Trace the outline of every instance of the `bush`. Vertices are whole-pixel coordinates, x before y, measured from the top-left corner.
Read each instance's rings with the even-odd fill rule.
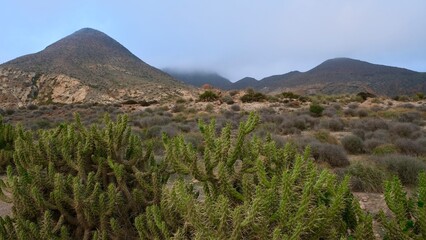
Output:
[[[252,90],[248,90],[246,94],[241,97],[240,100],[244,103],[258,102],[262,102],[266,100],[266,95],[263,94],[259,92],[256,92]]]
[[[170,108],[171,112],[175,113],[182,112],[185,110],[185,105],[183,104],[175,104],[171,109]]]
[[[358,109],[357,114],[360,118],[367,117],[368,115],[368,111],[365,109]]]
[[[356,116],[356,111],[354,109],[348,108],[349,109],[345,109],[343,112],[345,116],[349,116],[353,117]]]
[[[346,151],[352,154],[359,154],[364,152],[364,145],[362,139],[357,136],[353,135],[347,135],[349,136],[345,136],[341,141],[342,144]]]
[[[314,159],[318,162],[323,162],[327,163],[332,167],[344,167],[349,165],[350,163],[346,155],[344,150],[341,146],[332,144],[324,143],[316,143],[312,144],[312,152]]]
[[[328,129],[332,131],[342,131],[344,128],[344,124],[340,118],[332,118],[330,119],[325,119],[321,120],[320,125],[322,127]]]
[[[370,138],[364,141],[364,147],[365,151],[369,152],[370,153],[377,147],[386,143],[385,141],[380,138]]]
[[[346,169],[345,173],[349,175],[351,179],[350,183],[352,191],[359,192],[379,192],[377,193],[383,192],[383,182],[387,177],[385,172],[379,168],[375,166],[371,166],[359,163],[356,163],[351,165]]]
[[[335,144],[336,145],[338,144],[338,140],[329,133],[328,131],[320,130],[315,133],[314,136],[317,140],[323,143]]]
[[[199,100],[205,102],[210,102],[215,101],[219,99],[219,96],[215,93],[213,91],[207,90],[199,96]]]
[[[414,133],[418,133],[420,130],[419,126],[415,125],[411,123],[395,123],[397,124],[393,124],[390,130],[392,134],[396,135],[400,137],[407,138],[411,138]]]
[[[376,147],[372,150],[372,153],[375,155],[381,155],[396,154],[398,152],[398,148],[393,144],[383,144]]]
[[[292,92],[284,92],[280,95],[282,95],[282,97],[292,99],[297,99],[301,96]]]
[[[34,110],[38,109],[38,106],[34,104],[29,104],[27,107],[28,110]]]
[[[241,107],[237,104],[233,104],[231,107],[232,110],[237,112],[241,110]]]
[[[357,109],[359,107],[359,103],[357,103],[353,102],[353,103],[348,104],[348,108],[351,109]]]
[[[422,144],[424,143],[420,141],[415,141],[410,139],[402,138],[395,140],[395,145],[396,145],[400,152],[405,154],[412,155],[420,156],[426,154],[426,145]]]
[[[321,116],[323,111],[324,111],[324,107],[321,106],[321,105],[314,103],[312,105],[311,103],[309,110],[312,115],[316,117],[320,117]]]
[[[417,177],[420,172],[426,171],[426,163],[415,157],[408,156],[404,155],[395,154],[389,155],[378,157],[375,159],[377,163],[384,166],[388,170],[393,173],[397,175],[403,184],[410,185],[415,185],[417,181]]]
[[[231,105],[235,103],[232,97],[228,94],[226,95],[224,95],[221,100],[221,101],[227,103],[225,104]]]

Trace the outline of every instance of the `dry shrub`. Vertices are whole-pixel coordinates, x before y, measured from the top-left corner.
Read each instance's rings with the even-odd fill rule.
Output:
[[[375,159],[377,163],[383,166],[392,173],[396,174],[404,185],[415,185],[417,182],[417,177],[419,173],[426,170],[426,163],[423,161],[415,157],[397,154],[391,154],[393,155],[380,156]]]
[[[342,144],[345,149],[348,153],[355,154],[359,154],[364,152],[364,146],[363,141],[360,137],[353,135],[347,135],[349,136],[345,136],[341,141]]]
[[[312,144],[312,152],[314,159],[318,162],[323,162],[327,163],[332,167],[344,167],[349,165],[350,163],[345,153],[344,149],[340,145],[336,145],[327,143],[316,143]]]

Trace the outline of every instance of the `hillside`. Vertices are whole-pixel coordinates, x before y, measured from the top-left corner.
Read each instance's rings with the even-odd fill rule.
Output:
[[[197,87],[201,87],[205,84],[208,84],[214,87],[227,90],[231,88],[232,84],[232,82],[216,73],[210,72],[194,71],[192,72],[188,71],[184,71],[169,69],[163,69],[163,70],[175,78],[187,84]]]
[[[362,91],[366,91],[381,95],[393,96],[405,94],[412,94],[418,92],[426,92],[426,74],[400,68],[381,65],[368,63],[363,61],[346,58],[337,58],[326,61],[314,68],[304,73],[296,72],[292,72],[282,75],[273,76],[262,79],[255,87],[266,92],[277,92],[285,90],[291,90],[300,92],[311,93],[337,94],[346,93],[354,93]]]
[[[84,28],[50,45],[40,52],[23,56],[0,65],[0,80],[4,82],[0,96],[0,100],[12,101],[11,104],[25,105],[31,102],[37,103],[50,102],[66,103],[79,102],[112,102],[130,98],[142,99],[154,97],[158,100],[179,94],[178,91],[183,91],[186,87],[169,75],[151,66],[141,60],[119,43],[104,33],[90,28]]]
[[[259,83],[259,81],[254,78],[250,77],[246,77],[244,78],[239,80],[233,83],[231,87],[233,89],[241,89],[252,88],[256,88]]]

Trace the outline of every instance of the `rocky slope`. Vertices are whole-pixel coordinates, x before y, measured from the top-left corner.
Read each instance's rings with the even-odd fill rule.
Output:
[[[20,57],[0,65],[0,101],[2,106],[22,106],[32,103],[36,104],[51,103],[102,102],[116,102],[128,99],[141,100],[161,100],[191,93],[189,88],[169,75],[147,64],[138,58],[118,42],[101,32],[93,29],[84,28],[50,45],[40,52]]]

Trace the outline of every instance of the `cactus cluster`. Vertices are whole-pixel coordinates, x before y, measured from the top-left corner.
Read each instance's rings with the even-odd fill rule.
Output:
[[[3,173],[8,165],[12,163],[14,145],[15,131],[14,127],[12,125],[4,123],[2,118],[0,115],[0,173]]]
[[[340,182],[329,170],[318,168],[311,159],[309,147],[300,155],[290,143],[280,149],[270,137],[262,139],[252,135],[253,129],[258,125],[259,117],[252,113],[246,121],[241,123],[237,131],[232,131],[230,124],[217,133],[214,119],[209,124],[199,121],[199,128],[203,136],[203,147],[196,149],[181,136],[171,138],[163,134],[164,155],[155,156],[150,143],[133,134],[127,123],[127,116],[121,116],[112,122],[107,116],[103,125],[83,126],[78,118],[72,123],[62,124],[53,130],[26,131],[1,124],[0,149],[12,150],[3,139],[13,139],[13,164],[8,167],[6,180],[0,182],[0,200],[13,203],[13,215],[0,218],[0,239],[374,239],[371,216],[361,210],[358,202],[350,192],[347,178]],[[415,221],[413,230],[409,230],[412,236],[424,236],[424,210],[426,175],[422,175],[417,206],[412,206],[398,188],[397,182],[387,183],[387,201],[397,218],[387,226],[398,226],[404,235],[406,220]]]

